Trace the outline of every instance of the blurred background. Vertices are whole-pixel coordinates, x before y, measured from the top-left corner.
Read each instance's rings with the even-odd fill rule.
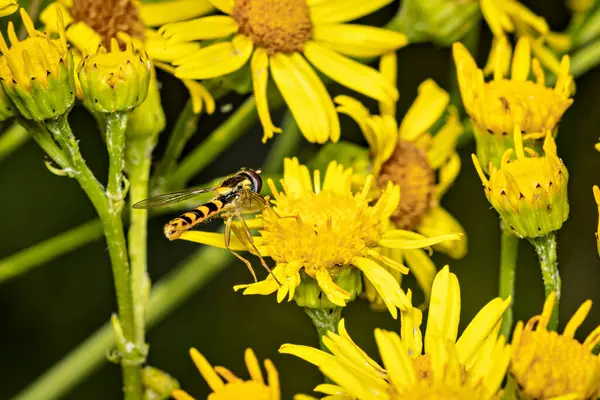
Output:
[[[248,377],[242,356],[245,348],[252,347],[260,360],[270,358],[279,369],[283,398],[290,398],[295,393],[309,393],[323,379],[316,368],[294,357],[278,354],[277,350],[282,343],[319,345],[310,320],[294,302],[277,304],[274,296],[243,296],[232,289],[235,284],[250,282],[252,278],[241,262],[233,261],[147,334],[150,350],[148,363],[173,374],[188,392],[198,398],[205,398],[209,390],[188,356],[189,347],[197,347],[212,364],[226,366],[241,377]],[[116,308],[111,270],[104,240],[98,240],[0,285],[0,398],[10,398],[34,380],[107,321]],[[591,299],[597,304],[578,333],[584,337],[600,322],[600,266],[594,235],[598,217],[591,186],[600,183],[600,155],[593,147],[600,134],[600,69],[595,69],[578,79],[574,104],[567,112],[560,126],[558,150],[569,171],[570,217],[559,234],[559,266],[563,284],[563,297],[560,305],[561,327],[584,300]],[[0,164],[0,259],[95,218],[92,206],[75,181],[50,174],[43,164],[44,153],[31,141]],[[469,241],[469,255],[462,260],[454,261],[436,254],[434,258],[439,268],[448,263],[459,278],[462,298],[461,324],[463,328],[483,305],[497,295],[499,260],[499,219],[486,200],[470,158],[475,146],[471,141],[460,150],[463,166],[460,176],[442,204],[465,226]],[[430,76],[448,90],[454,72],[450,50],[425,43],[401,49],[398,55],[399,116],[403,115],[415,97],[418,84]],[[245,167],[260,167],[272,143],[261,144],[262,131],[256,126],[192,181],[194,186]],[[516,279],[515,320],[525,320],[540,312],[543,302],[543,286],[534,250],[528,242],[521,242]],[[170,242],[162,235],[162,225],[175,215],[162,215],[149,222],[149,272],[153,282],[157,282],[198,249],[197,245],[187,242]],[[398,331],[399,323],[386,312],[374,313],[362,299],[349,304],[344,313],[350,334],[371,356],[378,357],[372,333],[375,326]],[[76,107],[70,118],[87,162],[100,177],[107,168],[106,151],[93,120],[82,107]],[[65,397],[71,399],[105,399],[120,397],[120,367],[105,362],[102,367]],[[162,97],[169,124],[154,155],[157,160],[163,151],[169,131],[187,99],[187,92],[180,82],[164,74],[158,73],[163,84]],[[561,0],[521,1],[549,21],[552,30],[562,30],[568,23],[569,14]],[[244,100],[244,96],[230,95],[219,102],[215,115],[202,117],[198,130],[187,147],[187,152],[197,145],[231,113],[219,112],[219,105],[230,104],[236,107]],[[360,22],[381,26],[389,20],[398,6],[396,2]],[[356,125],[342,115],[342,139],[364,144]],[[482,23],[478,62],[482,66],[489,49],[492,35]],[[314,154],[318,148],[302,140],[298,152],[307,155]],[[349,93],[331,84],[331,94]],[[410,276],[403,284],[404,288],[416,286]],[[281,111],[273,116],[275,121],[283,115]],[[217,229],[218,223],[203,227]],[[362,99],[374,109],[376,104]]]

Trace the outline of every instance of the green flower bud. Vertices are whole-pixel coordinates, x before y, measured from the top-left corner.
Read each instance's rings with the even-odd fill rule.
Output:
[[[130,111],[144,102],[148,93],[151,71],[151,64],[145,51],[135,46],[132,40],[128,42],[124,51],[121,51],[117,40],[113,38],[111,42],[111,48],[109,53],[104,47],[100,46],[96,54],[85,56],[78,69],[78,75],[84,98],[84,105],[93,112],[110,113],[120,111]]]
[[[59,39],[51,39],[45,34],[35,30],[32,21],[24,9],[20,9],[21,17],[29,35],[24,41],[19,41],[15,33],[13,24],[9,21],[8,34],[11,44],[10,49],[0,33],[0,50],[3,55],[0,59],[0,79],[7,96],[13,103],[23,118],[38,121],[55,118],[68,112],[75,102],[75,89],[73,59],[67,45],[63,20],[59,12],[58,21]]]
[[[338,308],[339,306],[332,303],[321,289],[318,284],[317,280],[307,275],[304,271],[300,271],[301,279],[300,285],[296,288],[294,299],[298,306],[310,308],[329,309]],[[340,267],[335,277],[332,273],[333,282],[341,288],[349,293],[351,297],[345,302],[347,303],[354,300],[362,291],[362,279],[360,269],[352,267]]]
[[[145,389],[144,394],[144,400],[162,400],[170,398],[173,391],[180,388],[179,382],[174,378],[162,370],[147,365],[142,371],[142,381]]]

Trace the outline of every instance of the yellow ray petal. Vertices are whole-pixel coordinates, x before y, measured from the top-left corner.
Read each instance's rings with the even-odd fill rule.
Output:
[[[102,37],[84,22],[79,21],[72,24],[67,28],[66,35],[70,43],[71,43],[84,54],[95,53],[102,42]]]
[[[426,333],[425,334],[425,353],[431,353],[433,349],[433,343],[440,337],[447,339],[453,343],[456,341],[460,317],[461,303],[461,298],[460,289],[457,277],[449,271],[449,267],[445,266],[436,276],[433,283],[431,298],[429,308]]]
[[[159,33],[170,43],[185,42],[197,40],[215,39],[228,36],[238,31],[238,24],[231,16],[214,15],[188,21],[169,24],[163,26],[159,29]]]
[[[69,9],[59,2],[55,1],[47,6],[40,14],[39,20],[45,25],[45,31],[48,33],[58,33],[58,11],[62,14],[65,26],[69,26],[73,22],[73,18],[70,13]]]
[[[269,389],[270,396],[270,400],[280,400],[281,394],[280,386],[279,381],[279,376],[277,370],[271,360],[267,359],[264,362],[265,368],[267,372],[268,385]]]
[[[144,45],[148,54],[153,61],[171,62],[177,59],[179,59],[189,54],[194,53],[201,48],[200,44],[195,42],[185,43],[168,44],[164,38],[159,36],[147,36]]]
[[[455,152],[456,144],[459,137],[465,131],[457,111],[454,107],[450,107],[451,112],[444,125],[437,133],[434,137],[430,148],[427,152],[427,157],[429,161],[431,168],[437,169],[443,165]]]
[[[310,41],[305,44],[304,54],[313,65],[322,72],[333,80],[345,86],[365,95],[380,101],[398,100],[398,90],[390,84],[374,69],[359,63],[335,52],[312,41]]]
[[[189,92],[192,100],[193,110],[194,113],[199,113],[202,109],[203,105],[206,104],[206,110],[207,114],[212,114],[215,109],[215,100],[204,86],[196,81],[185,79],[181,81],[185,85]],[[170,65],[155,61],[153,65],[173,75],[175,71]]]
[[[224,235],[221,233],[217,233],[201,231],[186,231],[181,235],[180,239],[208,245],[211,246],[221,248],[225,248],[224,239]],[[230,239],[230,249],[236,251],[248,250],[245,245],[233,234]],[[261,237],[253,237],[254,244],[258,247],[260,242],[262,241]],[[262,251],[260,253],[264,255]]]
[[[176,400],[196,400],[186,392],[182,390],[176,389],[171,394],[172,397]]]
[[[386,81],[390,83],[392,86],[397,87],[397,56],[395,52],[391,52],[383,55],[380,60],[379,70],[382,75]],[[386,115],[391,117],[395,117],[396,113],[396,101],[390,101],[386,102],[379,102],[380,115]]]
[[[417,379],[411,358],[408,355],[408,351],[396,333],[379,329],[375,329],[375,337],[380,354],[394,388],[399,391],[415,385]]]
[[[340,127],[335,107],[323,83],[301,55],[296,53],[289,55],[280,53],[270,57],[270,65],[273,78],[301,131],[309,142],[324,143],[330,138],[334,142],[338,140],[340,135]]]
[[[17,1],[15,0],[6,0],[8,1],[3,1],[1,6],[0,7],[0,17],[3,17],[12,14],[18,9],[19,5]]]
[[[320,1],[313,4],[310,8],[310,13],[311,19],[315,25],[323,23],[336,23],[350,21],[361,17],[367,15],[392,2],[394,0],[371,0],[367,1],[361,0],[329,0],[327,1]]]
[[[421,355],[423,344],[421,329],[420,327],[422,322],[422,312],[417,308],[411,307],[405,311],[401,311],[401,322],[400,329],[401,339],[407,349],[409,356],[413,359]],[[412,303],[412,294],[409,288],[407,292],[407,296]]]
[[[417,97],[406,114],[399,128],[399,136],[401,140],[412,141],[425,132],[440,118],[449,102],[449,94],[438,86],[432,79],[428,79],[420,84]]]
[[[410,271],[415,277],[424,294],[424,303],[425,305],[429,304],[431,295],[432,285],[437,272],[436,266],[426,252],[420,249],[415,249],[411,250],[403,250],[403,254],[410,269]]]
[[[269,73],[268,69],[269,65],[269,59],[266,50],[262,48],[257,48],[254,52],[251,62],[251,68],[254,96],[256,101],[259,118],[263,127],[263,143],[274,136],[274,133],[280,133],[282,130],[274,125],[271,119],[267,99],[267,88]]]
[[[233,11],[234,4],[234,0],[208,0],[212,5],[223,13],[231,15]]]
[[[169,23],[186,20],[207,14],[215,9],[210,2],[206,0],[171,0],[165,1],[139,4],[140,17],[146,26],[160,26]]]
[[[326,268],[321,268],[317,271],[316,276],[317,282],[319,286],[327,296],[327,298],[334,304],[343,307],[346,305],[346,300],[349,300],[351,297],[350,293],[349,293],[340,287],[334,282]]]
[[[224,383],[207,360],[199,351],[194,348],[190,349],[190,355],[199,372],[200,372],[207,383],[213,391],[217,391],[224,387]]]
[[[244,356],[246,365],[250,375],[251,379],[255,381],[260,383],[264,383],[264,378],[257,359],[251,348],[246,348]]]
[[[513,58],[511,72],[511,76],[512,80],[524,81],[528,79],[531,63],[531,53],[530,40],[526,37],[521,37],[516,45],[515,52]]]
[[[458,175],[461,167],[461,161],[459,155],[455,152],[450,158],[447,163],[442,166],[439,171],[439,180],[438,184],[436,188],[437,197],[439,198],[443,197],[443,196],[450,187]],[[482,170],[480,176],[484,176],[485,180],[481,179],[484,183],[488,182],[484,175]],[[479,165],[477,160],[476,167]]]
[[[467,237],[463,227],[453,216],[440,206],[433,207],[422,216],[421,220],[415,229],[419,233],[428,237],[438,236],[453,233],[459,233],[463,234],[461,240],[449,242],[442,242],[433,246],[434,249],[444,253],[455,259],[461,259],[467,254]]]
[[[252,54],[253,44],[251,40],[243,35],[236,35],[231,42],[227,42],[210,45],[181,60],[177,60],[173,63],[178,66],[175,71],[177,77],[184,79],[207,79],[225,75],[238,70],[246,63]]]
[[[400,230],[393,230],[384,233],[378,243],[381,246],[390,248],[407,249],[425,248],[438,243],[449,240],[460,240],[463,235],[452,233],[454,234],[439,235],[441,236],[427,238],[416,233]]]
[[[408,44],[408,38],[404,34],[381,28],[363,25],[337,24],[316,24],[313,29],[313,39],[328,46],[338,52],[353,57],[373,57],[380,56],[386,53],[391,52]]]

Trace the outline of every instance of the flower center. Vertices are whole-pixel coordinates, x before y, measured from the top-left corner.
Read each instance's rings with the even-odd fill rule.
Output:
[[[264,385],[255,381],[240,381],[242,380],[227,384],[216,392],[212,393],[208,396],[208,400],[222,400],[237,399],[260,400],[267,400],[271,399],[270,389]]]
[[[144,23],[142,22],[138,8],[132,0],[73,0],[73,4],[70,10],[74,20],[84,22],[100,35],[103,39],[103,43],[106,48],[110,48],[110,39],[115,38],[118,32],[123,32],[135,38],[144,39]]]
[[[304,44],[312,35],[312,22],[310,18],[310,11],[306,0],[236,0],[232,15],[239,25],[239,31],[250,37],[256,46],[264,47],[270,55],[280,52],[287,53],[303,51]]]
[[[513,354],[510,370],[515,377],[526,394],[534,398],[551,398],[571,394],[577,394],[579,398],[596,398],[600,393],[600,363],[597,357],[576,340],[572,338],[563,336],[555,332],[540,329],[535,331],[524,331]]]
[[[396,223],[398,228],[410,230],[416,226],[425,212],[429,210],[435,195],[435,171],[430,165],[425,152],[420,149],[413,143],[405,141],[399,141],[395,151],[389,159],[382,167],[378,180],[379,185],[384,188],[389,180],[399,185],[401,195],[399,205],[391,217]]]
[[[548,130],[553,130],[572,101],[553,89],[541,86],[530,81],[496,80],[484,84],[484,95],[485,107],[488,117],[485,121],[484,129],[493,134],[503,136],[511,136],[516,123],[526,133],[544,132]],[[476,115],[474,118],[479,126],[483,126],[483,121],[480,120],[481,116]]]
[[[413,361],[413,366],[418,381],[428,386],[434,386],[434,381],[433,372],[431,364],[431,356],[427,354],[420,355],[415,359]],[[466,382],[467,374],[467,370],[461,363],[460,368],[460,385],[462,386]]]
[[[368,247],[373,247],[379,237],[379,220],[374,214],[374,210],[367,203],[348,194],[339,194],[328,191],[323,191],[318,194],[311,193],[298,198],[291,198],[282,193],[277,199],[276,211],[280,218],[271,212],[263,212],[264,228],[261,232],[269,255],[278,263],[289,263],[293,261],[302,261],[306,273],[314,278],[318,269],[322,267],[331,269],[351,263],[354,257],[363,255]]]

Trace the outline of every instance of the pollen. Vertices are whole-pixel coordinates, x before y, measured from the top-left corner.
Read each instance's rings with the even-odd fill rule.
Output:
[[[471,114],[479,125],[484,126],[487,131],[498,136],[511,136],[513,128],[517,123],[524,133],[535,133],[553,129],[572,102],[557,91],[535,83],[531,81],[501,80],[495,80],[484,84],[484,99],[485,117],[476,113]]]
[[[342,194],[331,191],[322,191],[318,194],[308,193],[298,198],[293,198],[281,193],[277,198],[276,214],[271,212],[263,212],[264,228],[261,232],[270,256],[279,264],[285,264],[295,261],[301,261],[307,274],[314,278],[318,270],[323,267],[329,269],[331,274],[335,274],[336,267],[351,265],[353,257],[364,256],[370,247],[375,247],[380,235],[379,219],[366,201],[348,194]]]
[[[399,229],[411,230],[420,222],[421,218],[432,206],[435,196],[435,172],[428,160],[425,152],[412,142],[400,141],[392,155],[382,167],[378,182],[381,186],[390,181],[400,186],[401,196],[399,205],[391,217],[396,223]]]
[[[103,37],[103,44],[106,48],[110,48],[111,39],[117,37],[117,33],[123,32],[134,38],[144,39],[144,24],[140,16],[139,10],[133,0],[73,0],[73,4],[70,10],[74,20],[84,22],[100,35]]]
[[[535,331],[524,330],[513,355],[511,370],[526,394],[534,398],[552,398],[572,394],[578,394],[580,398],[594,398],[600,394],[600,361],[587,349],[583,345],[573,338],[561,335],[553,331],[539,329]]]
[[[306,0],[236,0],[232,15],[239,25],[240,32],[251,38],[255,46],[265,48],[269,54],[299,52],[303,51],[305,42],[312,37],[312,23],[309,8]]]

